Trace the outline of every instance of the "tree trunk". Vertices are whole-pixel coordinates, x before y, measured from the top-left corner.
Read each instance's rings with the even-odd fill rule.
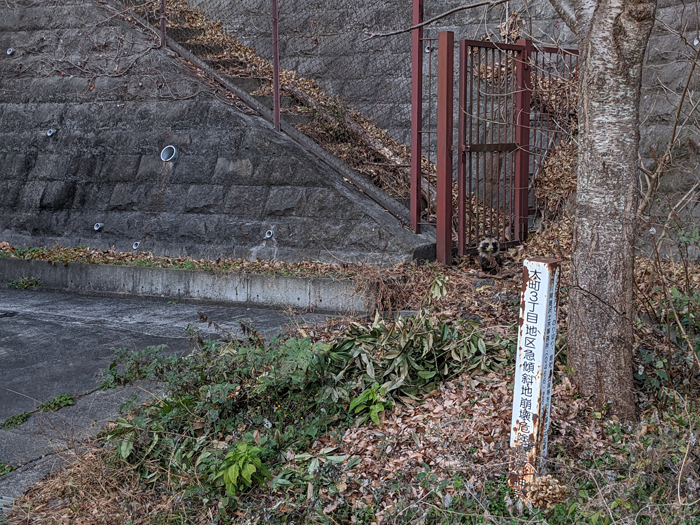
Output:
[[[633,386],[633,353],[635,312],[633,308],[635,219],[638,202],[638,179],[639,107],[643,58],[655,16],[656,0],[633,0],[591,1],[581,0],[575,4],[576,23],[579,40],[580,93],[579,104],[579,157],[573,256],[572,261],[568,336],[569,362],[581,394],[592,397],[595,404],[602,408],[609,404],[610,412],[626,420],[636,419]]]

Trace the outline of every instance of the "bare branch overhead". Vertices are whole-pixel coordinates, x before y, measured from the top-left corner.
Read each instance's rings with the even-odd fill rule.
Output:
[[[569,0],[549,0],[550,3],[555,10],[572,32],[576,35],[578,33],[575,14],[573,7],[569,2]]]
[[[509,0],[494,0],[492,1],[485,1],[472,4],[459,6],[421,23],[405,29],[384,33],[367,33],[368,37],[362,41],[365,41],[379,37],[386,37],[406,33],[425,26],[458,12],[484,6],[496,6],[507,2]]]

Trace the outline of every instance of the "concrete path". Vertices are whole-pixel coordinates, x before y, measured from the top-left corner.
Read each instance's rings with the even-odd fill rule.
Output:
[[[24,424],[13,430],[0,429],[0,462],[20,466],[17,470],[0,477],[0,507],[20,495],[32,484],[58,466],[67,452],[85,438],[95,434],[106,422],[115,416],[117,407],[135,393],[143,397],[148,395],[138,388],[118,389],[101,392],[95,390],[101,371],[113,361],[115,347],[142,349],[148,346],[166,344],[169,352],[183,355],[190,351],[189,337],[184,331],[190,325],[198,328],[204,336],[216,333],[200,320],[197,312],[201,312],[236,336],[241,334],[240,321],[248,322],[266,337],[274,335],[291,322],[317,322],[327,317],[313,313],[297,317],[279,310],[198,304],[171,304],[164,301],[77,295],[36,290],[0,290],[0,423],[12,415],[34,411],[42,403],[64,393],[81,396],[75,405],[56,412],[35,414]]]

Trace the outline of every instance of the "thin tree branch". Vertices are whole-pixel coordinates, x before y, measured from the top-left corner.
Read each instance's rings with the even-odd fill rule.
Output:
[[[672,152],[678,138],[678,129],[681,118],[683,105],[689,92],[690,86],[700,55],[700,47],[696,51],[682,91],[680,95],[675,115],[671,136],[666,150],[657,163],[654,173],[650,177],[650,181],[648,185],[644,196],[637,210],[637,220],[639,221],[650,206],[655,192],[658,187],[660,179],[666,170],[667,166],[671,160]],[[683,35],[679,34],[682,41],[688,46],[692,48]],[[553,2],[558,0],[549,0]],[[667,29],[671,27],[666,25]]]
[[[379,37],[386,37],[406,33],[425,26],[458,12],[483,6],[496,6],[505,3],[510,0],[493,0],[491,1],[483,1],[478,3],[460,6],[450,10],[428,20],[414,26],[407,28],[386,33],[367,33],[367,37],[363,41],[371,40],[371,39]]]
[[[573,7],[568,0],[549,0],[550,3],[555,10],[572,32],[576,35],[578,34],[576,19]]]

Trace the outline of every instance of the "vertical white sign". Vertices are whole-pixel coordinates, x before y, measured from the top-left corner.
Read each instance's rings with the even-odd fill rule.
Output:
[[[524,261],[522,293],[515,375],[513,408],[511,428],[511,446],[516,452],[516,467],[508,482],[514,487],[524,491],[533,480],[538,468],[539,460],[546,455],[547,433],[549,428],[552,381],[557,326],[556,299],[560,268],[558,260],[535,258]]]

